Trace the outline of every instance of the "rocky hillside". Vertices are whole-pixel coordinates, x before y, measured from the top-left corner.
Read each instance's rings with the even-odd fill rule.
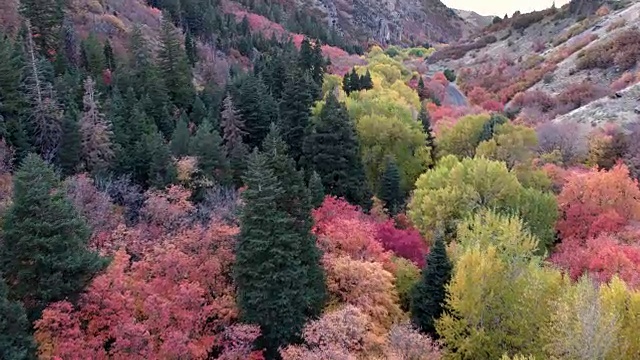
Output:
[[[453,68],[458,74],[458,85],[469,96],[471,103],[479,104],[489,101],[504,103],[506,112],[523,123],[535,124],[552,120],[573,122],[588,127],[599,126],[609,122],[624,124],[638,120],[640,111],[638,94],[640,47],[640,3],[617,1],[575,0],[561,8],[519,15],[490,26],[485,31],[469,41],[441,48],[427,60],[431,68]]]
[[[484,16],[472,11],[458,9],[454,9],[458,16],[465,20],[469,24],[474,27],[478,29],[482,29],[488,26],[493,22],[494,16]]]

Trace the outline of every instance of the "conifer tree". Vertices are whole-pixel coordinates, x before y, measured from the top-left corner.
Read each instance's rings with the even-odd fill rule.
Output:
[[[373,84],[370,72],[367,68],[367,70],[364,76],[360,79],[360,83],[361,89],[368,90],[373,88]]]
[[[80,123],[79,129],[81,136],[81,142],[83,163],[86,170],[91,172],[98,171],[104,171],[109,167],[110,161],[114,158],[114,154],[112,142],[113,133],[109,122],[100,111],[94,82],[89,76],[84,83],[85,93],[83,99],[84,109]]]
[[[186,31],[184,44],[185,42],[185,52],[188,60],[191,67],[195,66],[198,57],[197,52],[197,45],[190,31]]]
[[[29,360],[35,358],[35,344],[29,331],[30,325],[23,306],[20,302],[9,300],[9,291],[3,279],[0,277],[0,358],[6,360]]]
[[[426,145],[430,150],[431,161],[429,167],[431,168],[435,166],[436,160],[436,145],[435,138],[431,124],[431,118],[429,113],[426,107],[422,106],[419,115],[419,120],[421,123],[426,136]]]
[[[424,81],[422,76],[420,76],[419,79],[417,88],[417,92],[420,100],[423,101],[427,98],[426,95],[426,93]]]
[[[354,91],[358,91],[362,89],[360,76],[357,73],[355,67],[354,67],[349,75],[350,79],[349,80],[350,87],[352,92]]]
[[[115,56],[109,40],[107,39],[105,42],[103,50],[104,57],[105,61],[105,65],[107,69],[113,71],[115,70],[117,65],[116,62]]]
[[[198,158],[198,167],[204,176],[210,180],[216,180],[218,183],[227,184],[229,180],[229,163],[226,157],[225,152],[222,146],[222,140],[218,132],[213,129],[209,121],[205,121],[197,130],[194,137],[190,141],[190,155],[194,156]]]
[[[316,208],[321,205],[324,200],[325,196],[325,192],[324,187],[322,184],[322,180],[317,172],[313,171],[309,180],[309,190],[312,207]]]
[[[82,147],[81,142],[80,129],[78,121],[78,113],[77,109],[67,109],[62,124],[62,138],[56,161],[61,170],[63,175],[68,176],[74,174],[79,168],[81,161]]]
[[[231,176],[236,186],[242,185],[242,181],[241,177],[246,168],[246,164],[248,153],[247,145],[243,141],[243,137],[246,133],[244,130],[244,123],[241,118],[239,113],[235,108],[230,94],[227,94],[223,102],[223,110],[221,116],[221,125],[225,150],[229,161]]]
[[[351,84],[351,78],[350,73],[346,73],[343,78],[342,84],[342,88],[348,96],[353,90],[353,88]]]
[[[421,280],[415,286],[412,292],[411,305],[411,315],[413,323],[423,332],[437,337],[435,322],[443,312],[443,307],[446,297],[446,286],[450,280],[452,275],[452,265],[447,255],[444,239],[442,235],[438,233],[435,243],[426,258],[426,265],[422,272]]]
[[[9,298],[22,300],[27,310],[28,317],[32,321],[39,317],[41,311],[48,303],[58,301],[78,294],[91,279],[96,272],[103,268],[105,262],[98,254],[91,252],[86,248],[90,233],[86,225],[59,187],[59,180],[53,169],[34,153],[26,157],[14,178],[13,202],[6,214],[3,229],[3,240],[0,244],[0,270],[8,284],[12,284]]]
[[[384,203],[386,208],[391,215],[395,215],[400,211],[404,201],[403,193],[400,187],[400,173],[397,165],[395,161],[392,157],[388,157],[386,162],[385,169],[380,184],[380,188],[378,196]]]
[[[85,70],[94,78],[100,78],[104,69],[106,68],[105,49],[100,43],[93,31],[82,43],[82,58],[81,63]]]
[[[177,175],[177,170],[173,161],[170,150],[162,135],[157,131],[147,135],[143,140],[148,156],[148,170],[147,177],[149,186],[159,189],[163,189],[176,181]]]
[[[278,116],[278,111],[277,104],[260,78],[252,75],[248,75],[239,79],[237,83],[231,89],[231,94],[234,100],[234,104],[244,122],[245,128],[247,135],[244,140],[250,149],[260,146],[269,131],[270,123],[277,122]]]
[[[307,267],[303,266],[302,252],[306,249],[296,230],[296,220],[280,207],[276,207],[277,199],[286,191],[268,164],[268,155],[261,154],[256,150],[250,156],[245,181],[247,188],[242,195],[245,203],[241,217],[241,231],[236,251],[234,273],[237,286],[237,302],[241,318],[244,322],[258,324],[261,329],[261,337],[258,342],[257,347],[266,349],[267,358],[276,358],[278,349],[298,340],[306,319],[309,308],[309,285]]]
[[[498,126],[509,122],[509,119],[499,114],[492,114],[489,121],[485,122],[481,133],[479,137],[479,142],[487,141],[492,139],[495,131]]]
[[[310,91],[314,83],[308,75],[298,70],[293,70],[288,73],[280,106],[280,122],[279,126],[283,131],[283,138],[289,146],[289,152],[292,158],[297,162],[302,155],[302,150],[304,138],[304,134],[309,122],[310,113],[310,109],[313,103],[313,95]]]
[[[171,143],[171,147],[173,155],[179,158],[185,156],[189,153],[189,149],[190,133],[188,126],[188,120],[185,113],[183,113],[172,136]]]
[[[192,76],[188,58],[185,52],[182,48],[178,34],[172,23],[168,19],[164,19],[162,24],[161,41],[161,47],[158,55],[159,65],[165,85],[168,90],[171,100],[177,107],[186,108],[190,105],[195,93],[192,82]]]
[[[200,96],[195,96],[194,100],[192,104],[192,109],[190,115],[191,122],[198,126],[204,122],[209,115],[206,107]]]
[[[367,209],[371,207],[371,193],[365,177],[364,169],[359,154],[359,145],[353,124],[344,105],[338,101],[333,92],[329,92],[324,105],[319,115],[312,124],[310,131],[305,140],[304,149],[304,163],[308,169],[313,169],[320,175],[324,187],[327,193],[340,197],[344,197],[347,201]]]
[[[54,54],[58,44],[58,39],[64,16],[64,1],[60,0],[21,0],[21,13],[28,20],[31,33],[39,35],[34,39],[35,47],[40,54],[44,56],[50,56]]]
[[[25,52],[26,64],[23,75],[24,79],[22,86],[27,99],[29,99],[30,105],[27,110],[30,121],[28,133],[32,143],[40,155],[47,160],[54,160],[61,138],[61,121],[63,116],[63,112],[57,100],[55,92],[51,83],[46,82],[42,65],[37,54],[28,22],[27,23],[25,38]]]

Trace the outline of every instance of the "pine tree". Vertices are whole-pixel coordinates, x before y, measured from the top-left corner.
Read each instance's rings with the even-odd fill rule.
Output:
[[[189,149],[190,133],[188,126],[188,120],[185,114],[183,113],[172,136],[171,144],[171,148],[174,155],[178,158],[185,156],[189,153]]]
[[[195,96],[194,100],[192,104],[192,110],[190,114],[190,118],[193,123],[197,126],[203,123],[203,122],[208,116],[208,112],[206,106],[202,100],[199,96]]]
[[[159,189],[163,189],[176,181],[177,175],[177,170],[171,156],[171,152],[162,135],[157,131],[149,134],[143,139],[146,149],[146,153],[148,157],[148,168],[147,173],[148,185]]]
[[[373,83],[370,72],[367,68],[367,70],[364,76],[361,78],[360,83],[361,89],[368,90],[373,88]]]
[[[190,105],[195,93],[192,82],[192,77],[191,70],[187,56],[180,43],[180,40],[176,30],[173,25],[169,20],[165,19],[162,24],[161,41],[161,47],[158,55],[159,65],[165,85],[168,90],[171,99],[175,105],[182,108],[186,108]]]
[[[403,193],[400,187],[400,173],[397,164],[393,158],[389,157],[386,162],[385,169],[380,184],[380,188],[378,196],[384,203],[386,208],[391,215],[395,215],[400,211],[404,201]]]
[[[262,81],[257,77],[252,75],[248,75],[237,80],[238,82],[231,89],[231,94],[234,100],[234,104],[244,122],[247,133],[245,140],[250,149],[260,146],[269,131],[270,123],[277,122],[278,116],[278,111],[277,104]]]
[[[324,187],[322,183],[322,179],[320,177],[317,172],[313,171],[311,176],[309,180],[309,190],[312,207],[315,208],[319,207],[323,203],[325,196],[325,192]]]
[[[94,78],[99,78],[106,67],[105,51],[94,33],[90,33],[86,40],[82,41],[82,48],[83,54],[82,65],[87,72]]]
[[[20,302],[14,301],[8,299],[9,291],[3,279],[0,277],[0,358],[6,360],[27,360],[35,358],[35,351],[36,347],[29,330],[30,326],[24,308]]]
[[[362,89],[361,83],[361,79],[354,68],[352,68],[352,70],[348,77],[350,77],[349,82],[351,89],[352,93],[354,91],[358,91]]]
[[[246,168],[246,164],[248,153],[247,145],[243,141],[243,137],[246,133],[244,130],[244,124],[238,112],[235,108],[230,94],[227,94],[223,102],[223,110],[221,115],[222,119],[221,126],[223,133],[224,146],[230,165],[231,176],[236,186],[242,185],[242,181],[241,177]]]
[[[307,268],[303,266],[302,253],[305,242],[300,239],[296,228],[295,219],[278,207],[274,206],[276,199],[282,196],[285,190],[269,166],[267,156],[254,151],[250,156],[245,181],[247,188],[242,195],[245,203],[241,217],[241,231],[236,251],[234,273],[237,286],[237,301],[241,320],[248,323],[258,324],[261,328],[261,337],[256,345],[267,350],[267,358],[276,358],[278,349],[298,340],[307,317],[309,302]]]
[[[106,68],[112,71],[114,71],[115,70],[117,65],[114,53],[109,40],[107,39],[105,42],[103,50]]]
[[[489,120],[483,126],[483,128],[479,138],[479,142],[487,141],[492,139],[495,131],[498,126],[509,122],[509,119],[499,114],[492,114]]]
[[[61,0],[21,0],[21,13],[27,19],[30,24],[30,31],[34,34],[38,35],[35,40],[35,46],[42,56],[51,56],[54,54],[58,44],[58,39],[63,22],[64,14],[64,2]]]
[[[420,101],[425,101],[423,100],[427,99],[424,81],[422,76],[419,76],[418,86],[417,87],[417,91]]]
[[[443,307],[446,297],[446,286],[450,280],[452,275],[452,265],[447,255],[445,244],[442,235],[438,234],[436,241],[426,258],[426,265],[422,272],[422,278],[415,286],[412,293],[411,304],[411,314],[413,323],[423,332],[436,337],[435,322],[443,312]]]
[[[353,90],[353,88],[351,84],[351,78],[350,73],[346,73],[343,78],[342,85],[342,87],[346,94],[349,95]]]
[[[435,138],[431,124],[431,118],[429,113],[426,107],[422,106],[419,115],[419,121],[420,121],[426,136],[426,145],[430,150],[431,161],[429,167],[432,168],[436,163],[436,145]]]
[[[184,44],[185,42],[185,52],[190,65],[191,65],[192,68],[197,62],[198,57],[197,50],[197,45],[190,31],[186,31]]]
[[[78,113],[77,109],[68,109],[63,119],[62,128],[62,138],[56,161],[61,170],[63,175],[69,176],[75,173],[79,168],[81,161],[82,147],[81,142],[80,129],[78,121]]]
[[[90,233],[85,223],[59,188],[59,180],[53,169],[36,155],[30,154],[25,159],[14,179],[13,202],[6,214],[3,229],[3,240],[0,244],[0,270],[7,282],[12,285],[9,298],[22,300],[26,307],[30,321],[39,318],[41,310],[50,302],[59,301],[78,294],[91,279],[91,277],[105,265],[105,261],[97,254],[89,251],[86,247]]]
[[[371,205],[371,193],[365,177],[364,169],[360,157],[359,145],[353,124],[344,105],[338,101],[333,92],[329,92],[325,104],[315,122],[313,122],[309,133],[305,140],[304,151],[304,163],[307,168],[317,171],[322,179],[323,186],[328,193],[340,197],[344,197],[347,201],[361,206],[368,210]]]
[[[301,71],[293,70],[289,72],[280,104],[280,122],[279,126],[283,131],[283,137],[289,147],[289,151],[292,158],[297,162],[302,155],[302,150],[304,138],[304,134],[309,122],[310,113],[310,109],[313,103],[313,95],[310,91],[313,82],[308,75]]]
[[[83,163],[86,170],[92,172],[106,170],[114,156],[112,141],[113,134],[111,125],[101,112],[98,104],[94,81],[89,76],[84,83],[85,93],[83,99],[84,109],[80,123],[80,128],[82,153]]]
[[[222,145],[222,140],[218,132],[212,129],[210,122],[206,121],[198,129],[195,135],[190,142],[190,155],[194,156],[198,158],[198,167],[204,176],[210,180],[215,180],[219,183],[226,184],[229,182],[229,163]]]

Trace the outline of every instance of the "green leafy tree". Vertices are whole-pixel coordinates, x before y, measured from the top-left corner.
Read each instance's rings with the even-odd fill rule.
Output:
[[[20,302],[9,300],[9,291],[3,279],[0,277],[0,358],[7,360],[29,360],[35,358],[35,344],[29,330],[30,326],[24,308]]]
[[[469,115],[461,118],[452,126],[443,128],[439,135],[436,145],[440,156],[455,155],[460,158],[467,157],[473,157],[477,147],[484,138],[485,131],[485,125],[490,122],[491,116],[487,114],[481,114],[479,115]]]
[[[391,156],[386,161],[384,173],[380,182],[380,187],[378,195],[378,198],[383,201],[390,214],[394,215],[401,211],[401,209],[404,203],[404,195],[400,187],[400,173],[397,165],[395,161]]]
[[[191,69],[187,55],[182,48],[179,35],[171,22],[167,20],[163,20],[162,29],[160,38],[161,42],[160,50],[158,54],[159,66],[162,77],[171,99],[175,105],[182,108],[186,108],[190,105],[195,93],[195,90],[192,83],[192,76]]]
[[[171,148],[172,152],[175,156],[179,158],[184,156],[188,154],[189,150],[190,132],[188,126],[188,120],[185,114],[183,113],[172,136],[171,144]]]
[[[309,180],[309,190],[311,201],[313,208],[316,208],[321,205],[324,200],[325,196],[325,190],[320,177],[317,172],[313,171]]]
[[[340,103],[331,91],[326,98],[326,102],[318,116],[312,124],[310,131],[305,140],[304,152],[306,168],[315,170],[320,176],[326,191],[334,196],[343,197],[350,202],[361,206],[367,210],[371,205],[371,193],[365,176],[364,169],[359,154],[359,145],[355,130],[344,105]]]
[[[234,273],[237,286],[237,300],[241,319],[248,323],[258,324],[261,328],[261,337],[257,346],[266,349],[268,358],[276,358],[278,349],[298,340],[309,311],[309,291],[308,268],[303,265],[303,252],[309,250],[296,229],[296,219],[274,204],[286,191],[268,164],[268,155],[255,152],[250,156],[245,181],[247,188],[242,194],[245,204],[241,217],[241,232],[237,247]]]
[[[446,295],[446,286],[451,279],[453,267],[448,257],[444,240],[441,236],[437,236],[435,243],[426,258],[426,264],[423,270],[421,279],[413,289],[410,306],[412,321],[422,332],[427,333],[433,336],[437,336],[435,322],[443,314]]]
[[[5,216],[3,226],[3,240],[0,244],[0,268],[6,281],[12,285],[9,298],[24,301],[30,321],[37,319],[44,308],[51,302],[59,301],[77,295],[97,272],[104,267],[105,261],[97,254],[89,251],[86,246],[90,235],[88,228],[82,219],[75,211],[73,206],[59,189],[59,180],[53,169],[36,155],[32,154],[26,157],[15,176],[14,183],[13,202]]]

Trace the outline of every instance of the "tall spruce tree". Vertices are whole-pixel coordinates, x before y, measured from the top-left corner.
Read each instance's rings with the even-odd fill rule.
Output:
[[[82,149],[79,122],[78,121],[79,114],[77,109],[73,108],[67,108],[62,125],[62,138],[59,151],[58,150],[56,163],[61,170],[63,175],[69,176],[75,173],[79,168],[81,160]]]
[[[400,212],[404,202],[404,196],[400,186],[400,171],[395,161],[392,157],[388,157],[386,162],[385,167],[380,184],[380,187],[378,195],[379,199],[383,201],[387,210],[388,210],[391,215],[395,215]]]
[[[188,155],[189,151],[190,133],[188,126],[188,121],[187,117],[185,113],[183,113],[172,136],[171,143],[171,148],[172,152],[175,156],[179,158]]]
[[[223,108],[221,116],[221,125],[225,150],[229,161],[231,177],[236,186],[240,186],[242,183],[241,175],[245,172],[248,153],[248,149],[246,145],[243,141],[243,137],[246,133],[244,130],[244,122],[241,118],[239,113],[235,108],[230,94],[228,94],[223,101]]]
[[[432,168],[436,165],[436,145],[435,138],[431,124],[431,118],[429,113],[425,106],[422,106],[418,118],[421,123],[426,136],[426,141],[425,145],[430,149],[430,153],[431,161],[429,167]]]
[[[260,146],[269,131],[270,124],[278,121],[278,111],[277,104],[260,78],[253,75],[248,75],[238,79],[230,91],[234,101],[234,104],[244,122],[246,133],[245,141],[250,149]]]
[[[193,67],[196,63],[198,58],[197,49],[197,45],[190,31],[186,31],[184,43],[185,43],[185,52],[190,65]]]
[[[35,359],[35,351],[36,347],[29,330],[30,326],[23,305],[18,301],[9,300],[9,291],[3,279],[0,277],[0,358],[4,360],[28,360]]]
[[[85,223],[59,188],[59,180],[53,169],[34,153],[26,157],[14,178],[13,202],[6,214],[3,225],[3,240],[0,244],[0,269],[6,281],[11,284],[10,299],[24,301],[28,316],[31,321],[39,318],[41,311],[50,303],[74,296],[83,290],[95,273],[104,267],[105,261],[97,254],[90,251],[86,248],[90,233]]]
[[[364,169],[360,157],[359,145],[353,124],[344,105],[338,101],[333,92],[329,92],[324,105],[318,116],[312,124],[304,144],[304,158],[303,162],[308,169],[314,170],[320,175],[325,190],[334,196],[343,197],[350,202],[361,206],[367,210],[371,207],[371,192],[365,176]]]
[[[437,337],[435,326],[435,321],[441,316],[446,297],[446,286],[450,280],[452,275],[452,265],[447,255],[445,244],[442,234],[438,234],[435,243],[426,258],[426,265],[422,272],[421,280],[415,286],[412,292],[411,303],[411,317],[414,324],[423,332],[431,335]]]
[[[487,141],[492,139],[495,131],[498,126],[509,122],[509,119],[502,115],[495,113],[490,116],[490,118],[483,126],[483,128],[479,138],[479,142]]]
[[[229,163],[222,145],[222,140],[218,132],[213,129],[209,121],[205,121],[197,130],[194,137],[190,141],[190,155],[197,157],[198,161],[198,167],[207,180],[214,180],[219,183],[225,184],[229,184]]]
[[[417,92],[420,100],[422,101],[426,99],[427,98],[426,93],[426,91],[424,81],[422,76],[420,76],[419,79],[417,87]]]
[[[307,269],[302,252],[306,250],[304,241],[297,230],[296,220],[280,207],[274,206],[286,191],[268,164],[268,155],[258,153],[256,149],[250,156],[245,181],[247,188],[242,195],[245,203],[241,217],[241,231],[236,251],[234,273],[237,286],[237,300],[241,319],[248,323],[258,324],[262,330],[257,346],[266,349],[266,358],[273,359],[278,358],[278,349],[298,340],[308,314],[310,293]]]
[[[103,51],[105,61],[105,65],[107,69],[113,71],[115,70],[117,65],[113,49],[110,43],[109,39],[107,39],[104,44]]]
[[[288,73],[280,106],[280,122],[279,126],[283,131],[283,137],[289,147],[289,151],[292,158],[297,162],[302,157],[302,150],[305,132],[309,122],[310,112],[314,96],[310,91],[312,89],[313,81],[307,74],[295,68]]]
[[[360,80],[360,85],[361,89],[366,90],[372,89],[373,87],[373,82],[372,80],[370,71],[367,69],[365,74]]]
[[[190,105],[195,93],[195,90],[192,83],[192,76],[191,69],[187,55],[182,48],[179,35],[177,31],[169,20],[165,19],[162,24],[161,38],[161,47],[158,56],[160,70],[171,99],[176,106],[186,109]]]
[[[192,104],[190,116],[191,121],[197,126],[201,124],[207,119],[209,115],[206,107],[200,96],[195,96]]]
[[[106,67],[106,63],[104,47],[100,43],[93,31],[82,43],[82,58],[81,63],[85,70],[94,78],[99,79]]]
[[[322,184],[322,180],[317,172],[313,171],[310,177],[309,182],[309,190],[312,207],[315,208],[319,207],[323,203],[325,196],[325,190]]]
[[[20,0],[22,14],[30,23],[31,30],[34,34],[38,34],[37,38],[34,40],[39,53],[44,56],[52,56],[57,48],[60,32],[64,18],[64,0]]]
[[[147,177],[149,186],[159,189],[163,189],[177,180],[177,169],[172,159],[170,150],[162,135],[157,131],[147,135],[143,140],[146,151],[148,164]],[[145,159],[141,159],[140,160],[145,161]]]

